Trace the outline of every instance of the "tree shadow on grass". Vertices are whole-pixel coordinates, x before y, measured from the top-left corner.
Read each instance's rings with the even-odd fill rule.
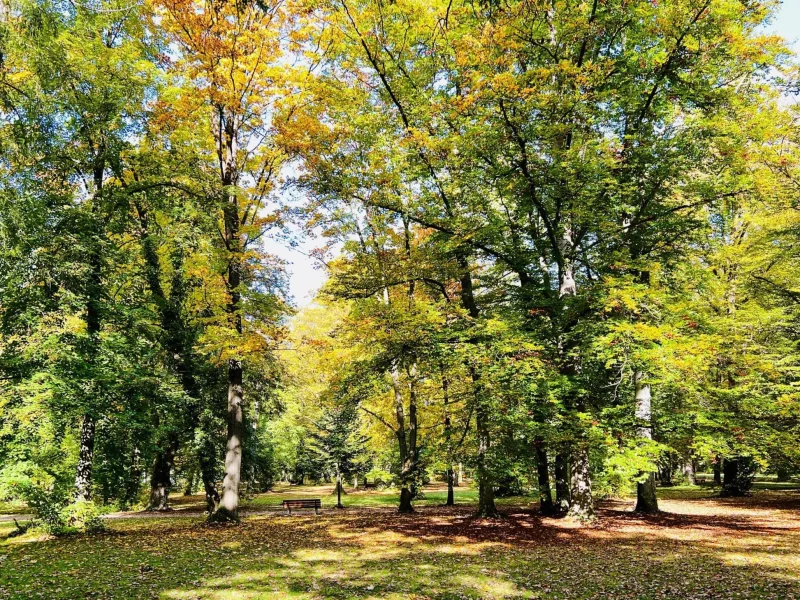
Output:
[[[602,503],[597,523],[587,526],[543,517],[528,510],[507,507],[505,518],[498,520],[473,519],[471,507],[420,508],[415,515],[398,515],[394,510],[332,511],[320,516],[256,516],[234,527],[209,527],[198,521],[165,522],[160,520],[114,523],[125,528],[122,536],[57,540],[15,549],[0,565],[0,598],[65,598],[249,600],[268,598],[354,598],[359,599],[554,598],[716,598],[783,599],[800,598],[800,518],[792,511],[770,509],[770,503],[739,509],[724,502],[719,505],[730,512],[699,513],[696,501],[672,504],[684,512],[642,516],[629,512],[619,503]]]

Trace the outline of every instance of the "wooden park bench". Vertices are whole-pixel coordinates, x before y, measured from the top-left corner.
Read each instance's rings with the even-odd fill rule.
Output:
[[[315,510],[315,514],[318,514],[321,507],[321,499],[300,499],[298,500],[285,500],[282,502],[283,506],[288,512],[291,515],[292,508],[312,508]]]

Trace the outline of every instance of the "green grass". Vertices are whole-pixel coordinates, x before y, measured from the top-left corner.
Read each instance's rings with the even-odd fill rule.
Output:
[[[109,520],[109,534],[43,539],[31,535],[5,540],[13,525],[0,522],[0,599],[32,599],[63,600],[80,598],[186,600],[337,599],[530,599],[553,600],[604,598],[634,599],[693,598],[800,599],[800,519],[796,495],[760,490],[745,504],[711,498],[709,487],[659,489],[665,516],[640,518],[628,513],[630,502],[607,502],[596,525],[585,527],[553,519],[543,519],[530,510],[530,500],[502,500],[507,517],[498,521],[472,520],[474,490],[458,489],[456,508],[441,508],[443,492],[432,490],[411,517],[396,514],[394,492],[350,493],[345,500],[351,510],[285,516],[276,511],[248,518],[239,526],[207,526],[199,516],[143,517]],[[269,507],[286,496],[319,496],[321,488],[294,489],[254,497],[250,508]]]

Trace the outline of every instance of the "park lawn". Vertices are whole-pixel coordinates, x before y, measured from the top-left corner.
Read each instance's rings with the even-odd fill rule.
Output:
[[[800,599],[800,495],[796,492],[759,491],[750,498],[721,500],[709,497],[668,499],[662,496],[663,515],[643,518],[630,513],[630,502],[603,502],[598,521],[590,526],[542,518],[526,508],[504,507],[505,518],[498,521],[472,519],[470,505],[448,508],[419,504],[417,515],[399,515],[391,508],[360,507],[289,516],[274,512],[248,517],[239,526],[208,526],[198,516],[141,517],[109,520],[109,534],[42,540],[30,536],[4,540],[12,526],[0,522],[0,599],[110,599],[241,600],[295,598],[422,599],[453,600],[465,598],[512,599],[618,598],[622,599],[705,598]]]

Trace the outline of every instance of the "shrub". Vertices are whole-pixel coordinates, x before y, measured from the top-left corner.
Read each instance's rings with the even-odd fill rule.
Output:
[[[66,495],[56,490],[49,490],[29,482],[19,486],[19,492],[33,511],[35,516],[33,520],[25,527],[25,531],[32,529],[38,530],[50,535],[58,536],[81,532],[93,533],[105,530],[105,524],[99,507],[90,501],[81,501],[70,503]]]

